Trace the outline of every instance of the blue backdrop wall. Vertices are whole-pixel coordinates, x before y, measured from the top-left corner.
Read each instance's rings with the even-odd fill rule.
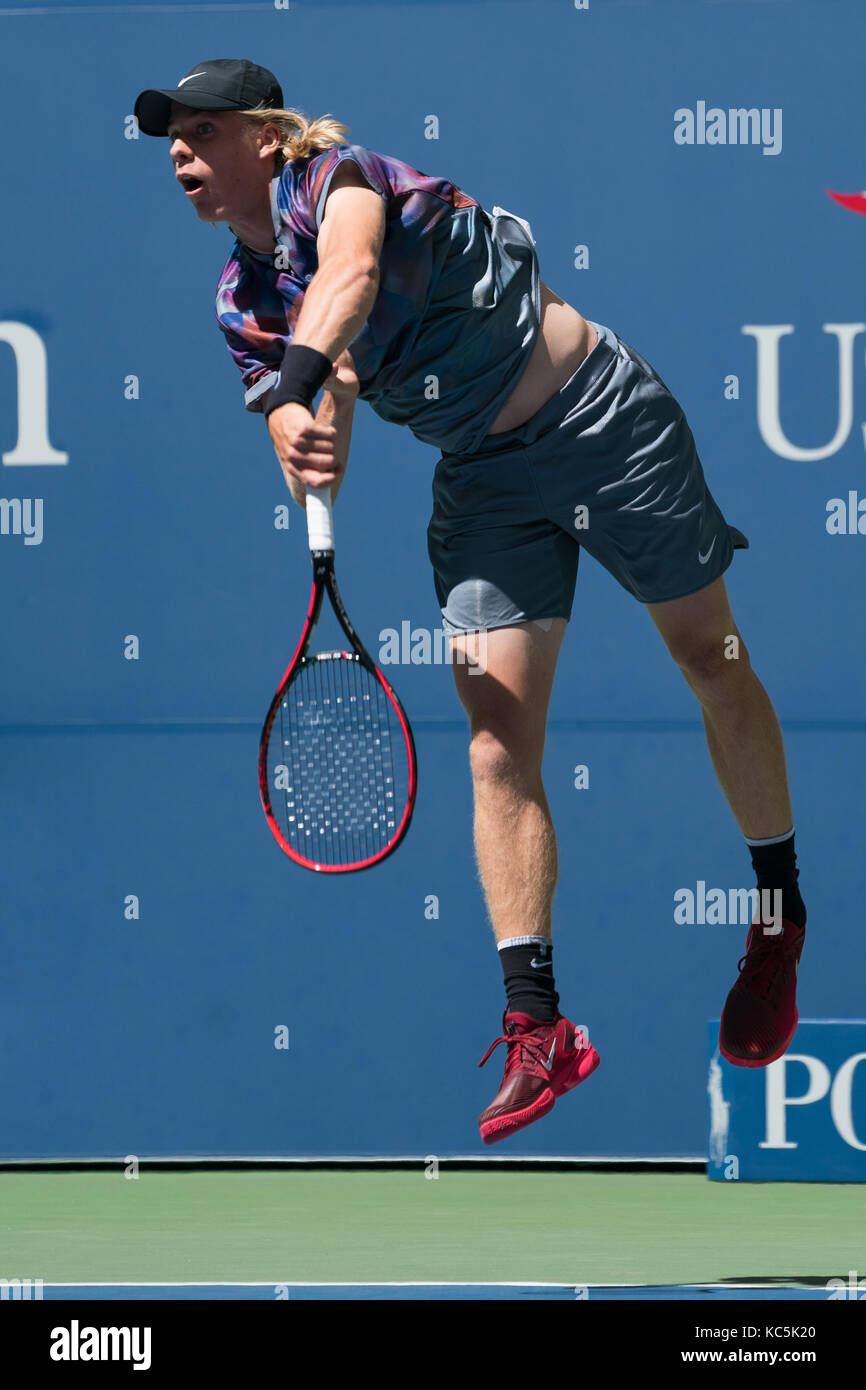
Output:
[[[143,86],[170,86],[202,56],[246,56],[275,70],[291,106],[345,120],[354,141],[452,179],[488,208],[498,203],[532,222],[544,280],[587,316],[610,325],[650,360],[686,408],[715,497],[752,542],[727,574],[735,615],[785,726],[810,934],[801,971],[800,1012],[811,1017],[862,1015],[863,933],[864,606],[866,393],[865,198],[832,199],[865,187],[862,69],[866,16],[861,0],[702,3],[698,0],[307,4],[103,4],[0,8],[2,263],[0,298],[0,565],[3,589],[0,1156],[480,1154],[476,1117],[495,1091],[500,1064],[474,1065],[500,1026],[502,982],[473,867],[466,733],[447,666],[409,664],[392,672],[418,736],[421,794],[404,847],[379,870],[333,882],[292,867],[271,841],[257,800],[257,731],[294,639],[310,570],[300,512],[280,531],[274,511],[289,499],[262,420],[243,411],[241,383],[214,321],[213,293],[232,235],[201,225],[174,185],[165,142],[135,136],[132,105]],[[593,1081],[508,1148],[508,1155],[698,1155],[706,1152],[706,1020],[717,1016],[741,955],[745,927],[676,924],[673,893],[685,885],[750,886],[749,859],[709,767],[696,706],[643,610],[585,556],[552,706],[545,776],[563,851],[556,907],[557,979],[566,1012],[587,1025],[603,1061]],[[337,517],[342,589],[371,647],[385,628],[439,626],[424,540],[436,452],[360,407]],[[708,143],[711,108],[765,112],[760,143]],[[589,768],[589,788],[574,787],[577,765]]]

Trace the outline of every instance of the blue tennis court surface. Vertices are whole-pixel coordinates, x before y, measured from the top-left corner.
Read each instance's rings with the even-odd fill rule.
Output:
[[[827,1301],[827,1288],[731,1285],[675,1285],[641,1286],[624,1285],[590,1286],[553,1284],[415,1283],[357,1284],[265,1284],[256,1283],[142,1284],[46,1284],[43,1289],[44,1300],[225,1300],[229,1301],[324,1300],[452,1300],[558,1300],[563,1301],[606,1300],[640,1300],[741,1301],[746,1300]]]

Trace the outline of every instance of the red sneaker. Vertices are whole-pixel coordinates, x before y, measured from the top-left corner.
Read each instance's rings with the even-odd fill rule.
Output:
[[[600,1059],[584,1032],[558,1013],[551,1022],[541,1022],[522,1012],[506,1012],[503,1016],[503,1035],[495,1040],[479,1063],[482,1067],[498,1045],[507,1042],[507,1054],[503,1083],[496,1097],[479,1118],[481,1137],[487,1145],[508,1137],[545,1115],[554,1107],[555,1099],[583,1081],[598,1067]]]
[[[751,925],[747,939],[746,953],[738,963],[739,976],[727,997],[720,1022],[719,1045],[721,1054],[731,1065],[755,1068],[765,1066],[781,1057],[788,1048],[797,1026],[796,985],[798,967],[805,936],[805,929],[784,918],[781,932],[773,935],[766,934],[760,921]]]

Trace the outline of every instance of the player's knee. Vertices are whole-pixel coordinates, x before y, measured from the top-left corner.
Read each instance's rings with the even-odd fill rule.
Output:
[[[500,784],[520,782],[536,775],[540,769],[541,753],[534,745],[534,741],[516,731],[484,726],[474,730],[470,741],[470,763],[474,783]]]
[[[683,642],[672,654],[690,686],[700,694],[724,698],[726,693],[736,688],[751,670],[749,655],[744,643],[738,634],[729,634],[710,639],[702,636]]]

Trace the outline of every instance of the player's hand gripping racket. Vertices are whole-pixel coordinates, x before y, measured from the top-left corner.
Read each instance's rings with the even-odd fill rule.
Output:
[[[413,735],[399,699],[360,641],[348,617],[337,587],[334,568],[334,540],[330,487],[306,490],[306,515],[313,570],[313,586],[305,623],[295,652],[267,714],[260,740],[259,781],[262,803],[271,831],[284,853],[301,866],[321,872],[346,872],[368,868],[384,859],[399,845],[409,826],[416,796],[417,770]],[[308,653],[325,591],[352,650]]]

